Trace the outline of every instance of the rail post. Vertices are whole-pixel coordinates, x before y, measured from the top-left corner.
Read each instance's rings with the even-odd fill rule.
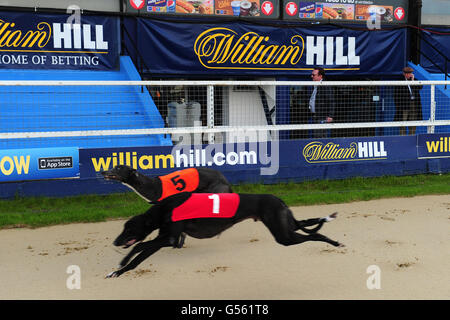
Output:
[[[207,127],[210,128],[214,128],[214,86],[212,85],[208,85],[207,88]],[[213,144],[215,140],[215,136],[214,133],[208,133],[208,144]]]
[[[430,122],[432,122],[432,124],[435,120],[436,104],[435,97],[435,85],[433,84],[430,89]],[[428,125],[427,133],[434,133],[435,129],[435,126],[433,125],[429,126]]]

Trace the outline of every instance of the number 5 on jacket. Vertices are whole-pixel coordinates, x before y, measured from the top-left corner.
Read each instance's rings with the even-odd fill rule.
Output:
[[[199,218],[230,218],[234,216],[238,208],[240,199],[238,194],[232,193],[213,194],[209,193],[193,193],[184,203],[174,209],[172,213],[172,221],[176,221]]]
[[[183,192],[191,192],[198,188],[199,182],[199,176],[198,172],[195,168],[183,169],[185,170],[176,171],[167,175],[158,177],[161,181],[162,187],[162,194],[159,201],[165,198],[178,193]]]

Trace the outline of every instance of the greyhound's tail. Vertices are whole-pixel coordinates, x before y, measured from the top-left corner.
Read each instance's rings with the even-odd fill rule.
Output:
[[[335,212],[326,217],[321,218],[321,220],[324,220],[324,222],[329,222],[337,218],[337,216],[338,212]]]

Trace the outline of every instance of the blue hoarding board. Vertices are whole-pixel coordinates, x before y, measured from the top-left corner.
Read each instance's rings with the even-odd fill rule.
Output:
[[[424,134],[418,135],[417,148],[418,158],[441,158],[450,157],[450,133],[445,134]]]
[[[172,171],[192,167],[208,167],[224,172],[247,170],[253,175],[262,176],[276,176],[280,168],[299,167],[311,168],[316,166],[374,162],[390,162],[417,159],[416,136],[397,136],[395,137],[368,137],[336,139],[297,140],[276,142],[221,144],[190,146],[88,149],[80,149],[81,177],[98,177],[100,172],[121,164],[133,167],[149,175],[159,175],[166,174]]]
[[[259,25],[242,23],[238,21],[223,23],[193,23],[152,20],[138,18],[137,21],[126,20],[127,29],[131,29],[136,23],[134,36],[140,53],[149,72],[160,74],[239,75],[270,76],[295,76],[309,74],[313,67],[318,66],[324,67],[330,75],[388,75],[397,74],[404,66],[406,59],[406,29],[368,31],[364,29],[348,29],[330,25],[310,27]]]
[[[81,178],[98,176],[100,172],[110,169],[117,165],[127,165],[144,172],[149,175],[159,175],[166,174],[175,170],[193,167],[208,167],[222,171],[242,169],[258,169],[270,166],[270,159],[266,156],[261,158],[259,154],[267,154],[267,151],[271,152],[270,147],[265,144],[245,144],[226,144],[196,145],[157,147],[139,147],[117,148],[91,149],[80,149]]]
[[[18,149],[0,150],[0,182],[18,181],[47,179],[64,178],[75,178],[79,177],[79,159],[78,148],[36,148],[34,149]]]
[[[66,69],[89,70],[110,70],[119,68],[119,19],[114,17],[82,15],[78,16],[71,15],[17,12],[8,12],[2,11],[0,15],[0,45],[1,49],[0,60],[0,68],[17,69]]]
[[[329,164],[362,162],[375,161],[394,161],[412,159],[416,159],[416,138],[413,136],[396,136],[392,137],[365,137],[330,139],[313,139],[288,142],[281,145],[280,154],[293,154],[294,149],[296,157],[289,157],[286,164],[300,164],[307,166],[318,164]]]
[[[7,198],[19,194],[24,196],[29,195],[63,196],[68,195],[130,191],[117,181],[106,181],[100,173],[119,164],[129,165],[149,176],[163,175],[177,170],[192,167],[207,167],[221,171],[231,183],[275,183],[293,181],[298,182],[322,179],[343,179],[353,177],[374,177],[386,175],[400,176],[414,174],[450,172],[449,135],[430,134],[432,135],[341,138],[297,140],[288,140],[277,143],[247,143],[168,147],[142,147],[83,149],[69,148],[13,150],[0,150],[0,197]],[[70,163],[69,157],[72,157],[73,168],[67,168]],[[63,179],[70,177],[80,177],[73,180]],[[54,178],[64,178],[51,181],[44,180]]]

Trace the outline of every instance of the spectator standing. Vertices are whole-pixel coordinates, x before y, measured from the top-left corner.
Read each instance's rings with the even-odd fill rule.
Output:
[[[308,105],[309,113],[309,123],[317,124],[322,123],[329,123],[333,122],[333,118],[335,107],[332,88],[329,86],[324,86],[316,85],[311,88],[311,93],[309,97]],[[312,80],[316,82],[322,82],[325,77],[325,73],[324,69],[320,67],[315,67],[312,72],[311,75]],[[313,138],[326,138],[328,134],[328,130],[323,130],[317,129],[313,131]]]
[[[417,86],[417,85],[412,86],[408,85],[403,86],[396,86],[394,89],[394,99],[396,107],[396,112],[394,117],[394,121],[411,121],[422,120],[422,109],[420,91],[423,87],[421,85]],[[403,79],[406,81],[415,81],[413,70],[411,67],[404,67],[403,70]],[[416,127],[412,126],[408,127],[408,131],[409,135],[415,135]],[[400,135],[406,135],[406,127],[400,127]]]

